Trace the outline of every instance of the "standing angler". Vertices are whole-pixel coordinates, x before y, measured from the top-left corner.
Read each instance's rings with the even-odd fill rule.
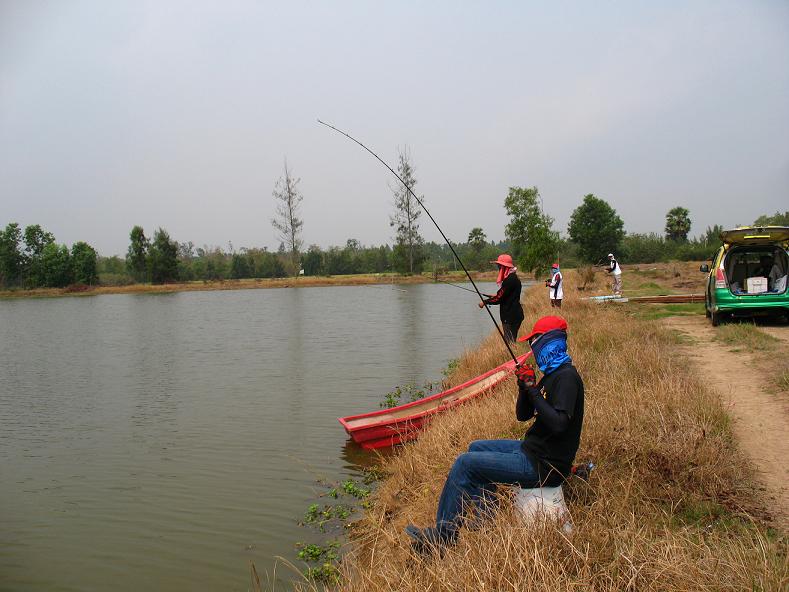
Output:
[[[500,305],[500,317],[505,338],[510,343],[515,343],[524,315],[520,301],[521,289],[521,283],[516,273],[517,269],[514,265],[511,255],[506,254],[500,254],[496,261],[490,261],[498,266],[497,284],[499,288],[498,292],[494,295],[482,300],[479,304],[480,309],[487,305]]]
[[[545,284],[549,289],[549,297],[552,307],[562,308],[561,307],[563,296],[563,279],[557,262],[552,265],[552,277],[548,280],[546,280]]]
[[[612,275],[613,279],[613,284],[612,286],[614,294],[621,296],[622,292],[621,268],[613,253],[608,253],[609,263],[608,273]]]

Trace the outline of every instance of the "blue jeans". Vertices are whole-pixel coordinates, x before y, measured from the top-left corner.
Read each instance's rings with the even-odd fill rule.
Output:
[[[438,531],[443,539],[452,539],[456,534],[465,508],[470,502],[478,511],[482,508],[487,496],[494,491],[496,483],[512,484],[527,488],[539,486],[539,477],[536,469],[527,455],[522,452],[520,440],[480,440],[471,443],[467,452],[458,456],[449,473],[439,500],[436,523]]]

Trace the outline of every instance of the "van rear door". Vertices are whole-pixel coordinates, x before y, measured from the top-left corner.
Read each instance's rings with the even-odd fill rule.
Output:
[[[725,245],[746,245],[769,244],[782,244],[786,247],[789,242],[789,227],[783,226],[767,226],[763,227],[745,227],[721,231],[720,238]]]

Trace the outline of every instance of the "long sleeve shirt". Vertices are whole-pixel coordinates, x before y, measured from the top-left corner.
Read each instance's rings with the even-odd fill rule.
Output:
[[[522,322],[524,315],[520,301],[521,291],[521,283],[515,272],[505,278],[496,294],[482,301],[488,305],[500,305],[500,318],[503,323],[509,323],[514,324]]]
[[[524,436],[522,447],[523,451],[536,462],[541,482],[547,485],[556,485],[569,475],[572,463],[579,445],[584,412],[584,390],[583,383],[574,366],[568,362],[544,377],[537,386],[529,388],[519,381],[519,394],[516,403],[516,416],[519,421],[525,421],[537,417]]]

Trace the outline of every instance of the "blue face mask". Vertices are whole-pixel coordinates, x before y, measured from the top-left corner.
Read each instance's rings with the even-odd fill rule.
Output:
[[[549,374],[565,363],[571,362],[571,358],[567,352],[566,332],[559,330],[554,330],[540,336],[531,346],[537,365],[544,374]]]

